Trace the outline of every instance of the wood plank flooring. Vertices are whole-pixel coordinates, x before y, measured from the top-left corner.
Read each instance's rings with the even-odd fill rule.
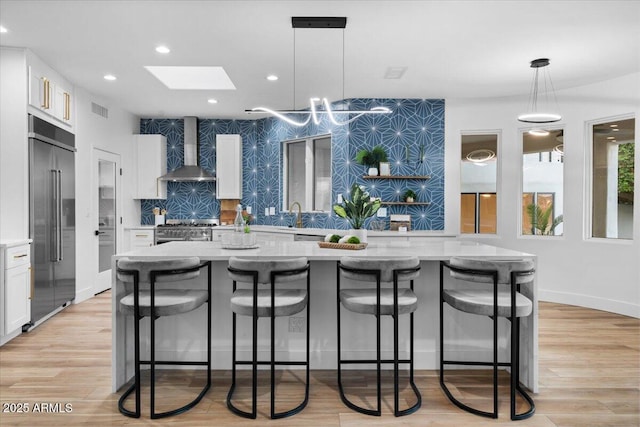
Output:
[[[0,426],[136,426],[140,425],[205,426],[354,426],[495,426],[506,425],[550,427],[589,426],[640,427],[640,320],[589,309],[549,303],[540,303],[540,392],[534,396],[538,410],[532,419],[513,423],[508,416],[508,387],[501,390],[500,418],[496,420],[480,418],[461,411],[446,399],[439,387],[436,371],[417,371],[416,382],[423,396],[423,407],[413,415],[397,418],[391,415],[393,402],[390,375],[386,375],[383,417],[371,417],[352,412],[341,403],[337,390],[335,371],[312,371],[310,402],[303,412],[291,418],[273,421],[268,419],[268,373],[260,375],[258,420],[246,420],[229,413],[225,403],[230,377],[229,371],[214,371],[212,389],[196,407],[185,414],[158,421],[148,420],[148,394],[143,389],[143,418],[135,420],[122,416],[117,409],[118,394],[111,393],[111,314],[110,291],[70,307],[30,333],[22,335],[0,348]],[[195,396],[203,383],[203,371],[167,371],[160,375],[158,390],[158,410],[179,404],[188,396]],[[485,385],[486,373],[461,372],[450,376],[453,391],[471,402],[490,405],[490,388]],[[375,404],[375,373],[368,372],[351,372],[349,395],[366,406]],[[295,405],[304,393],[298,380],[299,372],[279,372],[282,381],[277,390],[279,410]],[[411,393],[403,387],[401,404],[411,401]],[[28,413],[15,413],[20,405],[29,407]],[[247,392],[240,390],[236,397],[247,396]],[[500,380],[506,385],[506,376]]]

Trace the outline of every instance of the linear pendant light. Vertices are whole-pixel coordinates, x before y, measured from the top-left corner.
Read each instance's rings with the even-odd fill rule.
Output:
[[[343,30],[342,74],[342,79],[343,99],[344,97],[344,31],[347,19],[346,17],[292,17],[292,26],[294,30],[294,61],[293,84],[294,109],[290,110],[276,110],[261,106],[253,108],[249,110],[245,110],[246,113],[266,113],[278,118],[292,125],[300,127],[304,126],[313,121],[314,124],[320,124],[322,115],[327,115],[332,124],[339,125],[344,125],[349,123],[366,114],[388,114],[392,111],[386,107],[375,107],[369,110],[331,110],[330,101],[325,97],[321,98],[309,98],[310,105],[308,110],[295,110],[295,103],[295,30],[298,28],[335,28]],[[348,114],[352,116],[347,120],[339,120],[335,115],[340,115]],[[302,120],[297,120],[291,117],[291,115],[307,115],[306,119]],[[318,105],[324,108],[318,110]]]
[[[527,112],[519,115],[517,119],[521,122],[538,124],[551,123],[561,120],[561,116],[558,112],[559,109],[555,92],[550,76],[546,67],[550,64],[549,58],[540,58],[531,61],[530,65],[535,71],[530,93]],[[539,77],[541,70],[543,75],[541,83]],[[550,99],[553,98],[553,103]]]

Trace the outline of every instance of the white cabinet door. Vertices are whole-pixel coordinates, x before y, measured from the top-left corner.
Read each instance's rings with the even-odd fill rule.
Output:
[[[30,321],[31,268],[30,261],[30,247],[28,244],[7,248],[4,252],[3,268],[4,282],[3,308],[4,314],[4,331],[0,331],[0,335],[8,335],[21,328],[22,326]]]
[[[30,321],[30,294],[31,272],[30,266],[22,266],[6,270],[5,277],[5,335],[9,334],[20,328]]]
[[[61,83],[56,83],[53,89],[53,95],[54,99],[53,104],[53,113],[54,117],[66,124],[72,124],[72,94],[71,90]]]
[[[167,195],[167,183],[157,179],[167,173],[166,146],[166,137],[162,135],[134,135],[134,164],[136,168],[136,187],[134,193],[134,199],[166,199]]]
[[[29,104],[37,109],[47,113],[52,114],[53,108],[53,86],[50,79],[43,70],[40,70],[30,65],[29,70]]]
[[[216,135],[216,199],[242,199],[242,140],[240,135]]]

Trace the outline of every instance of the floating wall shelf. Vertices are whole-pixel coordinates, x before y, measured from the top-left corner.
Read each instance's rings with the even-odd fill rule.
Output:
[[[384,205],[400,205],[404,206],[419,205],[425,206],[426,205],[430,205],[430,202],[388,202],[382,201],[381,204]]]
[[[392,175],[388,175],[372,176],[366,175],[362,177],[364,178],[362,179],[431,179],[430,175],[420,176],[408,176]]]

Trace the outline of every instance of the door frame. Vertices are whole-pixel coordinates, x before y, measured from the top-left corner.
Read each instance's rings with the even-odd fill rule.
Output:
[[[99,219],[99,160],[105,160],[115,163],[116,170],[115,189],[115,217],[116,221],[115,228],[115,253],[120,252],[122,247],[122,222],[121,159],[122,155],[97,148],[93,148],[92,157],[92,215],[91,221],[93,225],[92,232],[98,229]],[[93,281],[93,295],[97,294],[111,288],[111,270],[102,271],[102,273],[98,272],[99,266],[99,236],[94,236],[93,253],[93,272],[95,275]]]

